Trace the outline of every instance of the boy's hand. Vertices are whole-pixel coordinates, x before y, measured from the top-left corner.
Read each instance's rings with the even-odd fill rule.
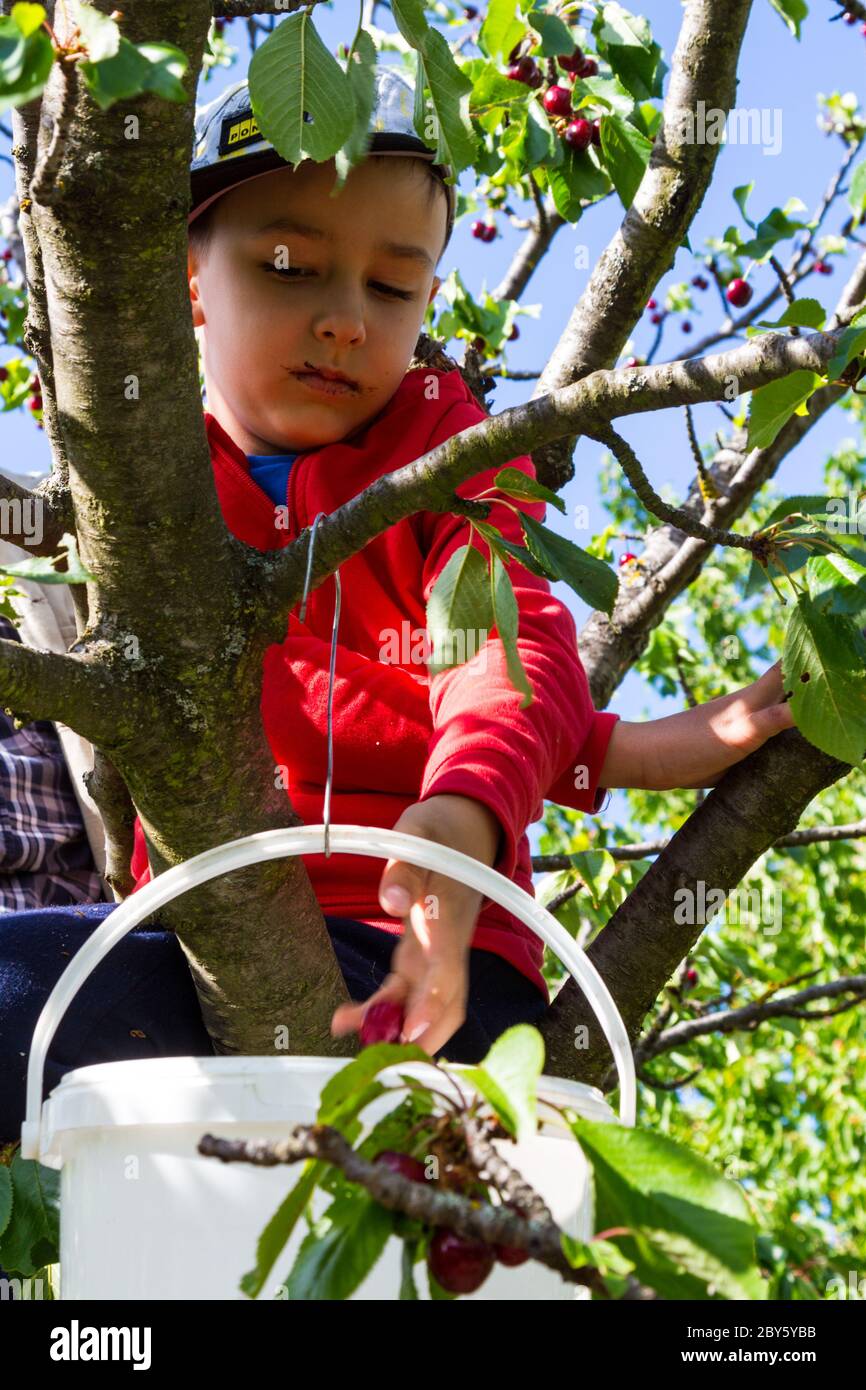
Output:
[[[379,899],[384,911],[404,919],[404,931],[393,952],[390,973],[378,991],[361,1004],[340,1005],[334,1012],[331,1027],[332,1037],[359,1030],[366,1010],[375,1002],[387,1000],[401,1004],[405,1013],[403,1041],[414,1042],[432,1056],[449,1040],[465,1020],[468,989],[468,953],[483,895],[442,875],[392,859],[387,862],[379,886]],[[409,806],[396,823],[393,829],[447,845],[492,866],[498,857],[501,829],[498,819],[483,804],[464,796],[442,794]]]
[[[789,703],[784,702],[780,661],[775,663],[756,681],[728,695],[665,718],[641,723],[615,724],[600,778],[600,786],[659,790],[714,787],[726,770],[780,731],[795,725]]]

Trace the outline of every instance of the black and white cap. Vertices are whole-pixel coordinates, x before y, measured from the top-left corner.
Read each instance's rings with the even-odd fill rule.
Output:
[[[212,203],[230,188],[281,167],[292,167],[261,133],[252,110],[247,80],[243,80],[222,93],[214,101],[196,110],[194,153],[190,168],[191,202],[188,220],[190,224]],[[403,155],[428,158],[441,176],[448,201],[447,243],[453,228],[457,197],[456,184],[443,183],[452,173],[450,164],[434,164],[435,152],[418,136],[413,123],[415,92],[410,80],[392,67],[382,67],[376,70],[376,99],[370,119],[368,153]]]

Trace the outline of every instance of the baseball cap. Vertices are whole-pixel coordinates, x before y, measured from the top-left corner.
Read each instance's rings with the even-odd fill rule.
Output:
[[[248,84],[245,78],[196,111],[194,153],[190,168],[191,202],[188,225],[219,197],[229,189],[281,167],[292,167],[262,134],[252,110]],[[417,135],[412,118],[415,96],[413,84],[393,67],[378,67],[375,76],[375,101],[368,128],[368,153],[421,157],[429,160],[435,172],[444,179],[452,174],[451,164],[434,163],[436,153]],[[442,182],[448,200],[447,243],[453,229],[457,196],[456,185]]]

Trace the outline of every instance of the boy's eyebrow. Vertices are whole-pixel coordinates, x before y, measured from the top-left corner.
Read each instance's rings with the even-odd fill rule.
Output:
[[[254,235],[258,236],[271,231],[286,231],[317,240],[330,240],[329,234],[319,227],[302,222],[297,219],[284,216],[273,220],[255,230]],[[429,269],[434,268],[434,263],[428,252],[420,246],[390,241],[380,242],[376,249],[396,257],[418,261]]]

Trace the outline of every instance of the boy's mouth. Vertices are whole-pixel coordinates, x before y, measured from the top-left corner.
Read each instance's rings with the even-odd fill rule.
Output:
[[[305,368],[291,372],[298,380],[311,389],[322,394],[333,396],[353,394],[358,391],[358,384],[344,374],[328,368],[313,369]]]

